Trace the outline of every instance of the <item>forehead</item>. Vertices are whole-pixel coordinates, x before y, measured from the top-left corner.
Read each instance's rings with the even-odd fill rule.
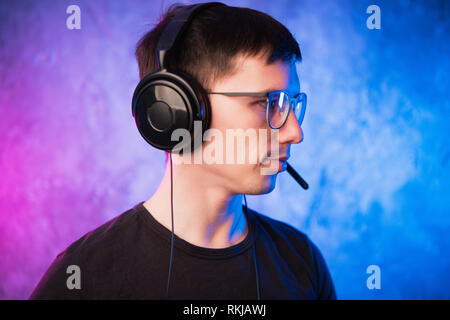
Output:
[[[233,75],[218,83],[220,90],[225,90],[231,92],[263,92],[279,90],[286,90],[290,93],[294,94],[299,93],[300,85],[295,62],[288,63],[280,61],[277,61],[270,64],[266,64],[267,58],[262,56],[254,57],[241,57],[235,59],[235,71]]]

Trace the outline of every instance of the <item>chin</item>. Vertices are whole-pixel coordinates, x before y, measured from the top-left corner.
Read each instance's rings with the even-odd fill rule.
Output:
[[[264,194],[269,193],[273,191],[276,185],[277,176],[279,176],[276,174],[267,179],[267,180],[269,183],[268,187],[264,190],[266,191],[262,193]]]
[[[265,194],[269,193],[273,191],[276,185],[276,182],[277,174],[270,176],[264,176],[264,179],[255,184],[250,192],[246,192],[246,194],[258,195]]]

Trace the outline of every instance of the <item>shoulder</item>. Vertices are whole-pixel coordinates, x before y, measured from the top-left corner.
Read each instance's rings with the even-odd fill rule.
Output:
[[[135,206],[87,233],[71,244],[64,250],[58,254],[51,264],[30,297],[32,299],[62,299],[81,298],[92,291],[90,287],[94,287],[99,283],[91,283],[96,279],[101,279],[106,277],[112,272],[118,272],[127,267],[120,261],[124,261],[124,253],[132,254],[129,249],[136,240],[139,216]],[[67,290],[66,281],[70,274],[70,266],[76,266],[81,272],[83,281],[82,286],[83,290]],[[95,279],[90,281],[87,279]]]
[[[81,237],[66,248],[61,254],[70,255],[78,255],[82,253],[86,254],[93,253],[98,253],[92,251],[98,251],[100,248],[105,249],[112,249],[116,250],[126,245],[131,241],[134,234],[133,230],[138,229],[139,219],[138,211],[134,207],[121,213],[103,224],[88,232]]]
[[[255,218],[256,226],[258,230],[258,233],[262,233],[262,236],[270,236],[272,240],[282,242],[288,242],[298,246],[300,246],[300,248],[309,250],[315,248],[312,248],[313,243],[312,242],[307,235],[293,226],[287,223],[270,217],[266,215],[250,209],[250,210]]]
[[[267,250],[275,250],[278,255],[294,270],[298,273],[306,273],[311,277],[318,299],[335,299],[336,295],[332,279],[323,255],[317,245],[303,232],[288,223],[277,220],[255,211],[251,210],[255,219],[257,232],[256,233],[257,240],[262,243]]]

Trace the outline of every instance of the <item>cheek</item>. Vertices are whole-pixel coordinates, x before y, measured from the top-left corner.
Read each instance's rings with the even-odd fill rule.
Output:
[[[236,164],[236,166],[229,164],[225,166],[235,167],[234,170],[249,170],[249,166],[257,166],[262,157],[270,147],[270,137],[271,131],[266,121],[266,117],[265,108],[257,105],[246,105],[232,101],[222,101],[218,99],[212,103],[212,115],[210,129],[219,130],[221,138],[224,162],[228,152],[231,157],[237,157],[238,151],[245,151],[245,163],[248,165]],[[253,139],[245,138],[245,150],[240,150],[236,138],[231,148],[227,144],[227,129],[237,134],[237,129],[242,129],[246,134],[250,129],[256,138],[252,140]],[[257,160],[249,161],[250,154]],[[212,142],[204,142],[208,144]]]
[[[261,105],[257,103],[252,103],[254,104],[249,104],[247,110],[248,110],[247,117],[248,126],[250,127],[259,128],[265,128],[267,122],[266,119],[266,107],[262,106]]]
[[[220,99],[211,99],[212,107],[212,115],[211,126],[225,132],[226,129],[242,129],[255,128],[257,129],[266,127],[266,108],[258,104],[250,102],[242,102],[237,98],[234,100],[230,98],[228,102]]]

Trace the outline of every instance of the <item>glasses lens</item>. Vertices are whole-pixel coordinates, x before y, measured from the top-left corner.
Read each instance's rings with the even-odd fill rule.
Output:
[[[289,98],[285,92],[274,92],[269,94],[269,102],[268,117],[269,123],[272,128],[280,128],[283,124],[286,118],[289,111],[289,104],[290,106]]]
[[[299,125],[301,125],[303,121],[305,113],[306,107],[307,98],[306,100],[306,94],[302,93],[301,92],[297,100],[296,105],[294,109],[295,115],[297,119]]]

